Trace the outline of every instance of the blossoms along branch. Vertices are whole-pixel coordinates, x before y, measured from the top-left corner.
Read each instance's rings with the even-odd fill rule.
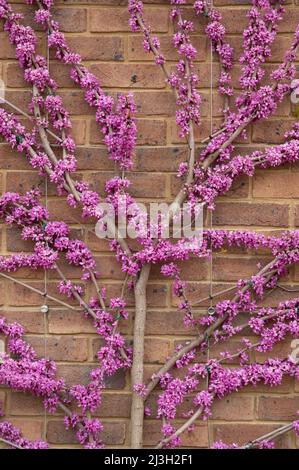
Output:
[[[95,230],[96,235],[102,239],[116,238],[116,227],[118,227],[118,237],[134,239],[142,238],[153,239],[182,239],[187,250],[193,243],[194,247],[200,248],[203,238],[203,215],[204,203],[195,204],[191,207],[189,203],[185,203],[181,206],[177,204],[158,203],[152,202],[147,205],[138,202],[130,203],[126,195],[120,195],[114,203],[100,203],[97,207],[97,214],[99,219],[96,225]]]

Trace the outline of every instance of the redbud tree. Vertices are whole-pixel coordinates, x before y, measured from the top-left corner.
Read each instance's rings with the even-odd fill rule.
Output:
[[[91,371],[88,384],[69,385],[57,372],[57,366],[51,357],[40,357],[24,336],[23,326],[0,317],[0,333],[7,343],[0,362],[0,384],[13,390],[40,397],[47,413],[63,413],[65,428],[74,430],[78,442],[85,448],[102,448],[103,425],[98,416],[107,379],[122,370],[128,370],[131,377],[132,402],[131,415],[131,448],[143,448],[144,417],[149,416],[161,422],[161,433],[156,448],[170,448],[180,446],[185,433],[192,433],[196,422],[210,419],[216,402],[249,386],[264,385],[275,388],[288,376],[299,380],[299,366],[291,354],[283,358],[270,355],[274,346],[290,338],[299,338],[299,298],[294,290],[288,291],[287,299],[272,307],[265,307],[263,301],[273,290],[286,289],[280,281],[299,260],[299,231],[288,231],[276,236],[252,231],[216,230],[206,222],[198,237],[191,233],[174,237],[176,224],[183,212],[188,214],[191,226],[197,218],[199,209],[204,209],[205,221],[213,213],[218,197],[227,193],[236,179],[243,175],[253,178],[256,168],[266,169],[296,162],[299,157],[299,124],[295,123],[286,133],[284,143],[243,154],[237,154],[236,143],[245,138],[248,128],[272,117],[279,105],[293,93],[299,37],[298,26],[281,63],[267,75],[265,65],[271,55],[280,22],[286,21],[283,0],[252,0],[247,13],[247,25],[243,34],[243,52],[237,59],[227,37],[221,13],[208,1],[169,0],[169,13],[173,28],[172,45],[179,59],[175,65],[167,63],[159,38],[153,35],[142,0],[128,0],[129,22],[132,31],[139,34],[144,49],[162,71],[176,106],[175,117],[179,136],[184,143],[184,158],[177,168],[178,192],[162,217],[162,213],[152,222],[131,193],[130,173],[133,169],[137,135],[136,108],[133,94],[111,95],[104,91],[98,79],[84,64],[79,54],[72,50],[52,15],[54,0],[27,0],[35,9],[35,21],[47,34],[48,47],[55,58],[68,68],[72,82],[84,91],[85,100],[95,113],[95,119],[109,158],[115,164],[115,175],[106,182],[104,191],[96,191],[77,172],[77,147],[72,135],[70,116],[62,101],[57,84],[51,75],[47,58],[38,53],[38,36],[7,0],[0,0],[0,17],[6,34],[15,51],[24,79],[32,89],[28,112],[31,125],[26,126],[4,101],[0,109],[0,136],[42,176],[55,185],[58,197],[66,199],[70,212],[77,207],[83,219],[91,220],[106,238],[125,277],[119,297],[108,297],[92,251],[83,240],[74,236],[62,212],[59,220],[54,220],[36,187],[24,194],[5,192],[0,199],[0,216],[3,223],[19,229],[22,239],[31,241],[33,252],[8,255],[0,257],[1,276],[10,279],[21,267],[58,275],[57,296],[23,283],[44,299],[46,314],[47,300],[72,310],[79,308],[86,321],[91,320],[100,341],[96,367]],[[192,339],[177,345],[162,366],[146,382],[144,372],[144,350],[147,315],[147,287],[153,265],[171,282],[187,335],[192,331]],[[262,256],[254,275],[204,297],[190,300],[190,288],[182,273],[182,266],[195,259],[198,264],[225,250],[267,254],[267,263]],[[218,89],[222,104],[222,120],[196,147],[196,135],[201,134],[203,99],[199,90],[201,78],[197,73],[194,24],[186,13],[186,4],[193,9],[197,19],[203,17],[205,24],[203,33],[207,35],[215,61],[219,63]],[[211,444],[215,448],[274,448],[276,438],[288,432],[299,433],[299,423],[295,415],[291,422],[250,442],[229,444],[219,441]],[[48,448],[48,442],[28,440],[4,415],[0,423],[0,440],[12,448]],[[121,333],[120,325],[128,320],[129,314],[133,314],[134,328],[132,342]],[[81,283],[68,280],[67,265],[80,269]],[[231,76],[238,60],[239,90],[234,89]],[[130,312],[126,300],[129,291],[135,298],[134,313]],[[268,358],[262,363],[256,362],[254,353],[268,353]],[[229,341],[239,338],[239,347],[232,352]],[[218,355],[209,354],[213,345],[218,347]],[[97,295],[88,296],[90,284]],[[171,235],[165,237],[165,229],[171,226]],[[124,222],[129,230],[123,237]],[[128,232],[136,234],[133,243]],[[210,301],[210,309],[201,308]]]

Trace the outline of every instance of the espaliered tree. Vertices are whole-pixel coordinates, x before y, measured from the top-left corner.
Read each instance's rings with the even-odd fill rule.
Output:
[[[271,353],[274,346],[290,337],[299,338],[299,298],[290,290],[289,299],[272,308],[260,306],[261,301],[276,289],[286,289],[279,282],[299,260],[299,231],[290,231],[276,237],[251,232],[204,229],[200,243],[192,237],[176,239],[162,237],[165,222],[160,217],[154,227],[147,224],[144,214],[130,193],[130,179],[137,134],[134,98],[131,94],[113,97],[104,92],[98,80],[84,65],[80,56],[70,48],[65,37],[52,17],[53,0],[28,0],[36,7],[35,20],[48,34],[48,45],[59,62],[71,65],[70,79],[85,92],[85,100],[92,107],[110,159],[115,162],[115,176],[106,182],[105,190],[101,195],[75,174],[77,166],[76,145],[71,135],[71,122],[45,58],[37,53],[37,37],[32,28],[24,24],[22,15],[15,12],[6,0],[0,0],[0,17],[20,65],[26,82],[33,88],[29,109],[32,125],[28,128],[2,105],[0,112],[0,135],[41,174],[57,186],[57,195],[67,199],[70,208],[79,207],[83,218],[90,218],[105,228],[111,248],[125,275],[121,296],[108,299],[91,251],[82,240],[73,238],[67,223],[52,220],[48,210],[41,202],[41,194],[34,188],[25,194],[5,193],[0,200],[0,216],[4,224],[19,227],[22,239],[32,241],[33,252],[0,257],[1,277],[12,279],[12,273],[23,267],[55,272],[59,278],[58,297],[23,284],[43,297],[72,310],[79,307],[85,317],[90,317],[101,340],[97,367],[91,371],[89,384],[68,386],[57,374],[55,362],[49,358],[39,358],[33,348],[24,338],[24,330],[21,325],[0,318],[0,333],[6,337],[6,353],[2,355],[0,365],[0,384],[13,390],[26,392],[42,398],[48,413],[63,412],[65,427],[75,429],[78,442],[86,448],[101,448],[103,424],[95,416],[100,408],[106,379],[123,369],[131,370],[132,403],[131,418],[131,448],[143,448],[144,415],[154,415],[148,404],[156,387],[162,388],[157,399],[155,417],[161,420],[161,436],[156,448],[179,447],[184,432],[192,432],[196,421],[213,415],[213,403],[249,385],[261,383],[272,387],[280,385],[285,375],[299,379],[299,367],[291,357],[269,358],[262,365],[252,360],[254,351]],[[180,59],[174,68],[167,63],[158,38],[153,35],[141,0],[129,0],[130,28],[141,34],[144,48],[162,70],[176,102],[176,121],[180,137],[186,140],[185,160],[177,168],[180,188],[167,213],[168,222],[175,222],[185,203],[192,221],[200,203],[213,212],[217,197],[225,194],[240,175],[253,176],[256,168],[264,169],[295,162],[299,159],[299,124],[295,123],[286,134],[284,143],[240,156],[235,151],[235,142],[244,137],[249,126],[272,116],[281,102],[291,95],[299,42],[299,26],[281,64],[273,70],[266,84],[264,67],[276,37],[279,21],[285,21],[283,1],[253,0],[248,12],[248,25],[244,32],[239,94],[232,86],[233,50],[226,38],[221,14],[205,0],[195,0],[193,5],[196,15],[206,17],[205,31],[220,65],[219,92],[223,98],[223,119],[221,125],[202,141],[200,151],[196,150],[195,133],[197,126],[200,132],[202,98],[198,90],[200,80],[193,65],[198,53],[192,44],[194,25],[185,15],[185,0],[170,0],[170,14],[174,29],[172,44]],[[144,342],[147,307],[146,290],[152,265],[159,265],[162,275],[173,280],[173,290],[186,327],[194,329],[194,339],[179,345],[148,383],[144,383]],[[210,258],[215,253],[230,248],[265,253],[272,258],[266,263],[260,262],[255,275],[247,279],[241,279],[233,286],[192,302],[178,264],[187,263],[190,258]],[[13,448],[48,448],[47,442],[27,440],[10,422],[3,420],[0,424],[0,440]],[[293,430],[299,435],[299,423],[294,415],[293,422],[241,446],[245,448],[272,448],[276,437]],[[135,295],[133,346],[127,343],[119,328],[119,323],[128,319],[125,295],[130,289]],[[82,270],[82,283],[71,282],[63,270],[67,263]],[[129,227],[137,232],[137,239],[132,249],[130,241],[122,236],[121,221],[124,217]],[[228,352],[226,343],[236,336],[241,339],[242,346],[233,353]],[[183,424],[175,426],[179,407],[190,404]],[[220,343],[223,350],[217,357],[205,356],[211,346]],[[100,202],[108,203],[116,213],[116,219],[108,218]],[[93,286],[97,295],[87,299],[82,284]],[[212,302],[207,314],[200,314],[198,307],[208,300]],[[239,447],[216,441],[214,448]],[[255,340],[248,340],[248,330]]]

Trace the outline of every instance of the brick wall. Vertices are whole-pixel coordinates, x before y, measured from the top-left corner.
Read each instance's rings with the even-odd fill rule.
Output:
[[[103,86],[114,93],[121,91],[134,91],[138,112],[138,147],[132,181],[132,194],[142,200],[160,199],[171,200],[177,189],[175,174],[178,163],[184,159],[185,147],[177,136],[173,119],[174,103],[172,94],[165,86],[162,75],[142,49],[140,36],[131,34],[127,26],[126,0],[57,0],[56,16],[72,47],[82,55],[85,62],[99,78]],[[1,281],[1,311],[11,320],[20,321],[26,328],[27,338],[41,355],[45,352],[58,363],[59,372],[70,383],[87,382],[89,370],[93,367],[99,342],[90,322],[82,318],[80,313],[61,308],[52,303],[45,323],[40,310],[42,299],[33,292],[8,281]],[[230,192],[219,200],[213,219],[214,227],[237,228],[274,232],[299,226],[299,165],[274,170],[258,171],[253,179],[239,178]],[[209,440],[221,439],[243,443],[293,419],[299,407],[299,385],[288,379],[280,387],[270,390],[263,386],[247,389],[231,396],[215,405],[213,418],[209,424],[198,422],[194,433],[184,437],[184,445],[190,447],[207,447]],[[67,68],[51,58],[51,72],[60,85],[64,103],[73,116],[73,131],[78,147],[79,173],[97,189],[102,191],[105,180],[113,173],[113,165],[107,159],[92,111],[83,100],[83,93],[70,82]],[[171,285],[160,275],[157,266],[153,271],[148,288],[148,318],[146,332],[146,377],[150,376],[171,352],[177,343],[189,337],[171,294]],[[214,291],[256,271],[257,254],[234,250],[214,257],[212,267],[204,261],[193,260],[182,269],[189,284],[190,297],[196,299],[206,295],[211,281]],[[61,415],[45,416],[39,399],[4,390],[0,394],[0,401],[5,402],[7,416],[31,438],[46,438],[53,447],[76,446],[74,436],[64,430]],[[70,223],[76,236],[82,237],[94,251],[104,283],[113,296],[120,291],[122,274],[106,243],[95,238],[92,225],[82,224],[78,211],[70,209],[62,198],[56,197],[54,187],[48,186],[48,205],[53,218],[62,219]],[[104,440],[109,447],[125,447],[129,445],[130,377],[119,374],[108,382],[100,412],[105,425]],[[16,190],[24,193],[33,183],[44,191],[45,183],[21,157],[0,142],[0,178],[2,191]],[[250,128],[246,142],[238,145],[238,152],[246,152],[270,143],[282,142],[284,133],[294,120],[297,113],[286,99],[274,117]],[[0,74],[7,87],[6,98],[25,111],[31,93],[23,81],[14,53],[0,23]],[[203,20],[195,19],[196,33],[194,42],[199,52],[196,66],[200,74],[202,93],[204,98],[202,127],[197,134],[198,139],[208,135],[210,126],[210,50],[203,32]],[[239,56],[242,46],[240,35],[246,24],[245,14],[250,2],[243,0],[214,0],[215,5],[221,9],[230,40]],[[177,56],[170,46],[171,28],[168,18],[169,0],[147,0],[147,17],[160,38],[168,60],[175,61]],[[299,21],[299,2],[288,0],[286,17],[280,25],[272,61],[278,64],[291,41],[291,35]],[[3,254],[31,249],[30,245],[21,241],[17,230],[1,227],[1,248]],[[14,274],[17,278],[40,288],[44,287],[43,273],[23,270]],[[159,424],[148,418],[145,427],[145,444],[151,446],[159,439]],[[23,0],[15,1],[15,8],[25,13],[26,21],[32,26],[32,8],[24,5]],[[220,101],[215,91],[213,102],[213,124],[220,122]],[[277,291],[263,302],[269,306],[287,297],[285,292]],[[299,283],[299,270],[297,266],[283,282],[291,286]],[[280,439],[280,446],[296,447],[295,437],[290,435]],[[277,354],[284,357],[290,353],[290,345],[287,341],[276,348]],[[49,275],[48,290],[57,296],[55,276]],[[132,318],[121,327],[130,339],[132,332]],[[39,30],[41,52],[46,53],[45,35]],[[71,278],[78,279],[78,270],[65,267]],[[238,87],[238,64],[233,72],[234,82]],[[238,338],[231,343],[232,350],[238,347]],[[257,361],[265,361],[265,355],[257,354]],[[258,259],[266,260],[268,255],[265,251]],[[214,63],[215,78],[218,66]],[[267,73],[274,65],[268,64]]]

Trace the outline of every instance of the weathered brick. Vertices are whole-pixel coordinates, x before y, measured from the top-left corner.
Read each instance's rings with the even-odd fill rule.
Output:
[[[153,177],[145,173],[131,173],[130,178],[132,185],[132,189],[131,193],[134,197],[145,198],[162,198],[165,196],[166,188],[166,179],[165,175],[160,174]],[[113,173],[99,172],[89,174],[87,179],[90,183],[91,188],[95,189],[101,193],[99,194],[103,194],[105,189],[105,185],[108,179],[112,178],[114,174]]]
[[[5,409],[5,404],[6,396],[5,392],[1,391],[0,392],[0,405],[2,410]]]
[[[10,409],[10,414],[14,415],[18,415],[23,416],[21,415],[36,416],[34,415],[43,416],[44,414],[44,409],[42,399],[28,394],[13,392],[10,397],[10,404],[9,411]]]
[[[137,106],[138,136],[130,191],[136,198],[161,200],[177,194],[181,183],[175,176],[179,164],[187,159],[188,152],[184,139],[179,138],[174,116],[176,107],[174,94],[165,81],[160,69],[154,65],[152,55],[143,51],[142,36],[131,32],[128,27],[127,0],[89,0],[85,2],[57,0],[54,12],[72,50],[81,54],[84,62],[96,75],[104,89],[113,89],[112,96],[116,99],[118,92],[133,90]],[[99,365],[95,354],[103,343],[95,332],[92,319],[85,318],[80,311],[69,310],[52,301],[47,301],[50,307],[46,323],[39,309],[44,300],[40,295],[9,281],[0,283],[0,315],[23,324],[27,338],[40,356],[44,355],[46,330],[47,354],[58,363],[58,377],[65,377],[68,384],[88,383],[90,371]],[[213,227],[246,228],[277,236],[286,228],[299,227],[299,214],[297,174],[299,166],[295,165],[257,171],[253,178],[243,176],[236,178],[231,189],[217,202],[213,217]],[[292,421],[297,414],[299,385],[292,377],[285,377],[280,386],[271,388],[264,384],[245,387],[237,393],[214,402],[210,427],[213,440],[243,443],[279,426],[279,421]],[[55,59],[55,50],[50,50],[51,74],[58,84],[65,105],[71,114],[73,126],[71,132],[77,144],[78,174],[104,196],[105,181],[115,175],[115,164],[108,157],[101,130],[94,118],[94,110],[85,102],[84,93],[70,78],[70,67]],[[178,299],[173,295],[171,282],[159,273],[162,266],[153,266],[147,290],[147,310],[144,381],[149,380],[177,345],[193,338],[197,331],[184,326],[182,312],[177,309]],[[203,32],[209,21],[202,15],[196,18],[193,7],[194,0],[188,0],[184,17],[193,19],[195,24],[192,41],[198,52],[193,70],[200,75],[199,87],[203,101],[201,108],[202,122],[200,127],[195,129],[196,155],[203,149],[201,141],[222,123],[222,100],[216,91],[220,70],[218,57],[214,53],[213,74],[211,78],[210,44]],[[73,209],[67,205],[64,197],[57,197],[56,188],[48,184],[48,204],[51,220],[64,220],[77,229],[72,232],[73,237],[84,239],[95,254],[98,268],[101,274],[100,285],[107,288],[107,299],[120,296],[124,276],[106,240],[101,240],[94,235],[95,220],[81,218],[81,208]],[[101,406],[96,414],[104,421],[104,442],[111,447],[129,447],[129,425],[131,397],[129,372],[120,371],[116,376],[107,378]],[[269,120],[261,120],[248,127],[247,140],[237,139],[234,155],[244,155],[285,141],[284,135],[296,120],[298,109],[287,97]],[[260,249],[257,257],[253,250],[231,247],[213,258],[213,293],[229,287],[239,278],[247,278],[258,270],[257,263],[265,264],[270,258],[269,250]],[[0,389],[0,402],[4,402],[8,417],[30,438],[44,438],[44,411],[40,398]],[[44,196],[44,177],[39,177],[29,164],[25,156],[13,151],[0,137],[0,190],[25,192],[33,185],[40,187]],[[10,45],[2,22],[0,26],[0,77],[6,84],[6,98],[24,111],[28,110],[31,91],[15,58],[15,48]],[[215,7],[220,7],[229,42],[235,49],[232,83],[239,92],[241,67],[238,60],[243,51],[242,31],[248,23],[246,15],[251,2],[247,0],[214,0]],[[174,69],[178,54],[172,44],[172,26],[169,17],[170,0],[145,0],[145,16],[158,36],[170,69]],[[273,53],[265,65],[264,86],[290,46],[299,15],[299,0],[287,0],[287,12],[279,26],[279,33],[272,48]],[[188,262],[180,263],[182,278],[187,280],[186,294],[192,303],[210,294],[209,261],[193,258]],[[48,417],[48,437],[52,447],[80,447],[73,433],[67,432],[60,416]],[[280,302],[296,297],[299,268],[295,266],[288,277],[281,280],[282,284],[293,292],[276,289],[259,302],[260,306],[274,307]],[[33,243],[23,241],[18,230],[8,226],[0,232],[0,242],[3,252],[31,252]],[[23,0],[15,0],[13,8],[25,14],[24,23],[34,28],[38,38],[37,52],[46,55],[46,34],[34,20],[34,6],[24,5]],[[161,422],[155,420],[159,388],[148,401],[153,413],[145,425],[145,446],[154,446],[161,437]],[[208,447],[207,423],[198,422],[194,432],[183,435],[183,446],[188,447]],[[120,322],[120,330],[130,343],[132,339],[134,314],[134,292],[127,290],[125,297],[129,312],[128,320]],[[19,270],[12,275],[39,289],[44,290],[44,270],[33,271],[27,268]],[[270,353],[252,353],[250,358],[262,363],[269,357],[287,357],[291,348],[289,339],[275,345]],[[218,358],[224,349],[234,354],[241,346],[241,338],[239,334],[230,343],[210,345],[210,357]],[[71,305],[78,305],[57,292],[58,273],[50,272],[48,276],[48,292]],[[68,265],[61,259],[61,266],[68,277],[79,283],[80,269]],[[183,422],[184,415],[192,406],[193,396],[188,396],[178,411],[178,425]],[[278,447],[293,447],[296,442],[292,432],[278,441]],[[196,318],[204,314],[210,304],[209,300],[194,306]],[[210,88],[213,83],[213,119],[210,123]],[[217,300],[232,298],[235,291],[217,296]],[[96,294],[94,286],[88,286],[86,298]],[[31,130],[32,123],[20,115],[21,122]],[[241,325],[248,317],[242,313],[235,321]],[[140,248],[137,242],[129,240],[129,245],[133,251]],[[185,370],[175,370],[173,376],[183,378]],[[207,354],[196,355],[196,360],[206,362]],[[197,390],[205,389],[206,385],[203,380]],[[249,335],[252,331],[245,329],[244,334]],[[238,365],[235,359],[230,365]]]
[[[71,49],[75,51],[80,54],[83,60],[102,61],[111,60],[119,62],[124,60],[124,38],[120,36],[87,36],[82,40],[81,36],[73,36],[68,38],[68,43]]]
[[[60,26],[60,30],[66,32],[84,32],[87,27],[87,10],[84,8],[55,8],[53,11],[53,18],[58,21]]]
[[[129,39],[129,61],[152,61],[152,56],[145,52],[142,43],[140,40],[140,36],[131,36]],[[172,36],[158,36],[161,44],[161,49],[166,60],[178,60],[178,54],[176,50],[172,45]],[[206,59],[207,53],[207,40],[205,36],[197,36],[192,37],[192,43],[197,50],[196,60],[202,61]],[[201,78],[202,81],[202,75]]]
[[[70,430],[66,430],[64,423],[60,421],[56,420],[52,420],[48,422],[47,431],[47,438],[50,443],[55,444],[76,444],[77,440],[74,431]],[[123,444],[125,439],[126,426],[125,423],[111,423],[107,422],[105,425],[104,430],[101,436],[105,445],[112,445]]]
[[[220,257],[216,257],[213,262],[213,280],[231,281],[235,280],[236,281],[242,278],[247,278],[257,272],[258,272],[257,264],[258,260],[251,258],[243,259],[245,258],[236,258]]]
[[[39,188],[43,195],[45,192],[45,178],[40,176],[35,172],[16,172],[10,171],[12,172],[8,172],[6,179],[7,189],[9,191],[16,191],[23,194],[32,188],[32,186]],[[56,192],[54,184],[48,184],[48,194],[53,196]]]
[[[171,345],[170,341],[165,339],[151,338],[145,338],[145,354],[144,361],[147,363],[159,363],[163,364],[170,353],[170,349]]]
[[[255,356],[256,360],[258,363],[262,363],[266,361],[269,357],[273,357],[282,359],[286,359],[290,355],[292,351],[291,344],[291,339],[287,337],[284,341],[280,342],[275,345],[274,346],[270,353],[265,353],[255,352]]]
[[[166,142],[167,125],[165,121],[161,119],[152,119],[148,120],[144,119],[137,119],[137,130],[138,128],[137,141],[138,145],[164,145]],[[90,130],[90,143],[95,144],[102,143],[102,135],[98,125],[95,121],[91,121]],[[111,164],[110,166],[107,162],[105,170],[111,168]],[[97,149],[98,153],[102,150]],[[109,159],[106,157],[105,162]],[[89,169],[93,169],[92,165]],[[104,161],[104,158],[100,160]],[[96,169],[99,169],[98,165]]]
[[[131,398],[130,394],[126,394],[122,393],[120,394],[104,393],[102,396],[102,400],[100,408],[97,414],[103,418],[129,418],[131,409]]]
[[[186,153],[184,149],[177,147],[151,147],[149,148],[141,148],[137,150],[135,166],[136,171],[161,172],[175,172],[177,169],[179,164],[184,160]]]
[[[87,384],[90,379],[90,373],[93,368],[92,365],[67,364],[65,365],[58,365],[58,374],[65,378],[67,385],[83,384]],[[125,374],[123,370],[121,371],[110,377],[110,376],[105,378],[105,388],[110,389],[123,389],[125,386]]]
[[[147,311],[146,334],[149,335],[158,335],[162,332],[166,330],[168,335],[175,335],[173,336],[182,335],[186,335],[186,332],[191,333],[186,328],[183,323],[183,317],[182,313],[174,310],[169,312],[165,311],[162,312],[158,311]]]
[[[25,329],[25,333],[44,333],[45,328],[44,323],[44,318],[42,314],[38,311],[34,312],[34,311],[21,310],[23,311],[15,310],[5,310],[5,312],[1,312],[1,315],[5,316],[9,322],[17,322],[21,324]]]
[[[261,122],[257,125],[253,127],[253,134],[252,136],[253,142],[259,143],[272,144],[277,144],[285,142],[285,136],[284,138],[286,132],[292,128],[293,121],[285,120],[279,120],[269,119],[271,120]]]
[[[8,301],[9,305],[14,306],[39,306],[41,303],[41,297],[36,293],[20,285],[9,282],[10,295]],[[31,286],[40,290],[43,291],[43,286],[42,282],[34,282],[30,281]]]
[[[232,421],[236,420],[237,421],[242,420],[240,421],[254,420],[254,398],[249,396],[239,396],[233,395],[220,400],[216,401],[213,407],[213,419],[218,420]]]

